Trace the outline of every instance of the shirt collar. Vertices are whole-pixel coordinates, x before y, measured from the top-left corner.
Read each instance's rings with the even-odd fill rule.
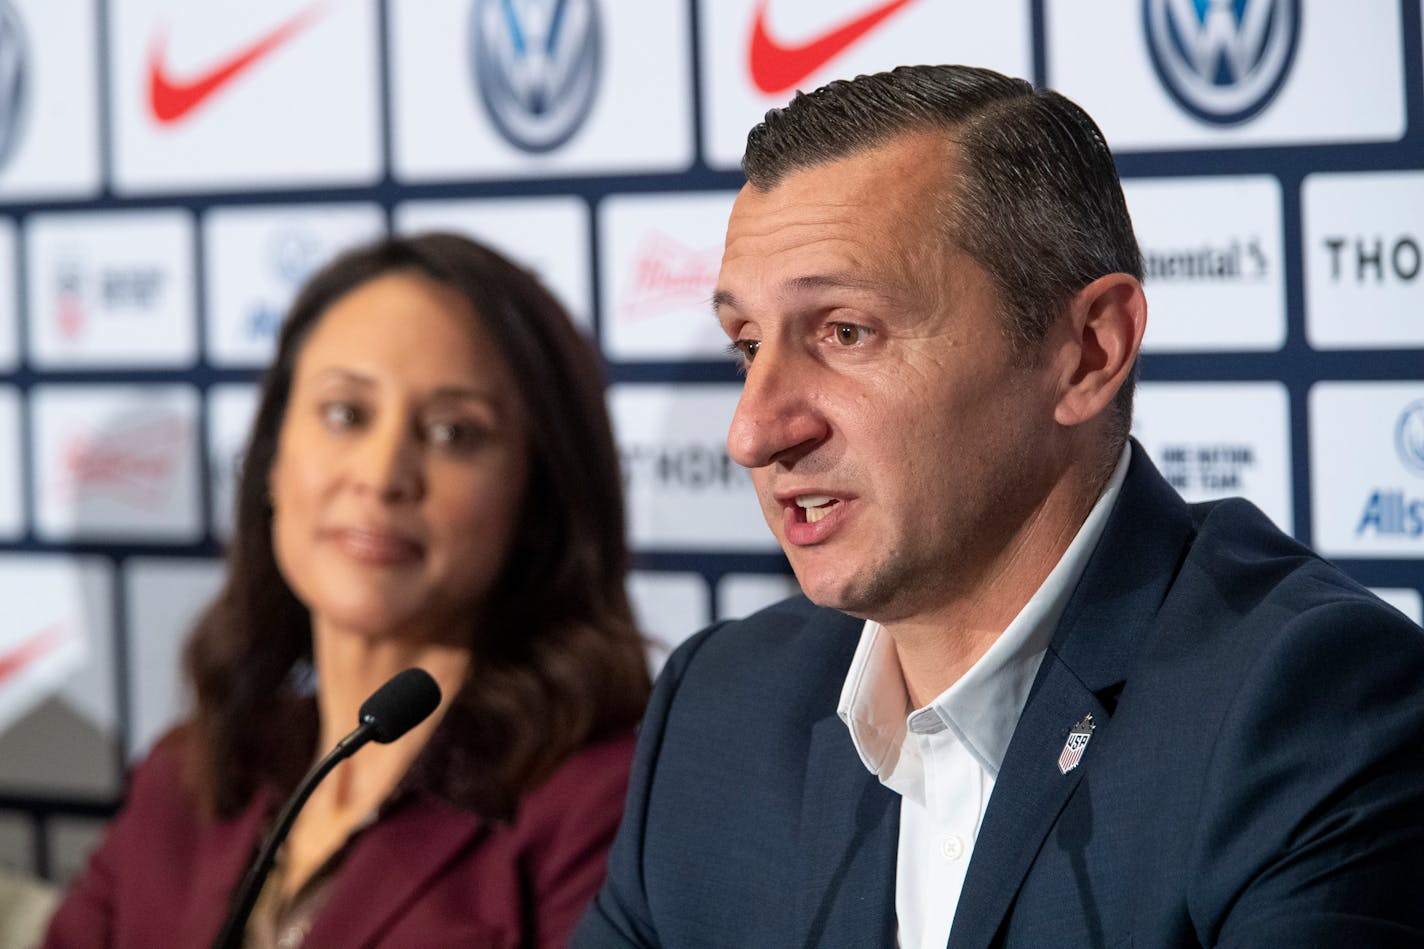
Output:
[[[914,742],[905,741],[909,730],[928,734],[950,729],[991,777],[996,777],[1045,651],[1121,491],[1132,449],[1126,444],[1106,487],[1055,567],[1016,616],[977,662],[957,681],[922,709],[912,709],[894,643],[878,622],[867,619],[843,686],[838,712],[864,765],[889,787],[905,795],[922,786],[923,773]]]

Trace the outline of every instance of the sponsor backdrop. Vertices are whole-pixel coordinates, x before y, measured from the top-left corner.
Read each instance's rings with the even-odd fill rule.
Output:
[[[1419,0],[1002,0],[248,0],[0,0],[0,864],[61,880],[71,874],[122,793],[124,770],[186,707],[175,659],[192,618],[219,585],[236,465],[253,408],[254,385],[295,288],[338,249],[389,231],[456,229],[494,244],[541,274],[605,354],[638,567],[630,585],[656,666],[682,637],[716,617],[743,614],[795,588],[723,439],[739,385],[708,307],[746,129],[798,89],[903,62],[958,61],[991,66],[1065,91],[1098,118],[1117,153],[1146,259],[1151,312],[1136,433],[1168,478],[1191,500],[1239,493],[1419,620],[1424,574],[1424,84]]]

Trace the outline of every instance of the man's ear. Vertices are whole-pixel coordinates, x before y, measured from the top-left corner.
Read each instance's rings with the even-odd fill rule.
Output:
[[[1070,303],[1062,330],[1068,334],[1058,349],[1061,360],[1060,393],[1055,409],[1055,421],[1064,426],[1077,425],[1096,417],[1109,405],[1120,388],[1128,379],[1137,356],[1146,326],[1147,310],[1145,295],[1139,280],[1125,273],[1113,273],[1099,278],[1080,290]]]

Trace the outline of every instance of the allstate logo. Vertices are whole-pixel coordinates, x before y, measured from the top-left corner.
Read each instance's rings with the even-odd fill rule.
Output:
[[[20,139],[27,106],[28,46],[21,21],[10,4],[0,0],[0,169],[5,166],[13,154]]]
[[[1395,429],[1395,446],[1398,455],[1405,467],[1417,474],[1424,475],[1424,398],[1408,405],[1401,414]]]
[[[1143,14],[1151,58],[1159,78],[1176,101],[1190,114],[1213,124],[1234,124],[1252,118],[1270,103],[1284,83],[1296,52],[1300,23],[1300,0],[1144,0]]]
[[[601,39],[598,12],[593,0],[476,0],[472,11],[471,36],[474,78],[485,108],[500,133],[514,145],[529,152],[548,152],[565,143],[586,120],[593,104],[600,76]]]

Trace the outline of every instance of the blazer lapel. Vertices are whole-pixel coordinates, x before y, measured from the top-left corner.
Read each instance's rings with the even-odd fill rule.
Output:
[[[1064,775],[1056,765],[1071,726],[1090,713],[1100,729],[1108,718],[1106,707],[1062,664],[1049,655],[1009,746],[988,807],[959,902],[948,946],[952,949],[989,946],[1040,847],[1091,761],[1091,740],[1078,767]]]
[[[342,907],[341,913],[320,913],[306,944],[317,946],[365,947],[375,943],[393,920],[401,914],[458,853],[468,847],[487,825],[484,819],[474,814],[431,802],[402,807],[382,817],[367,833],[378,834],[379,838],[357,842],[330,885],[336,888],[331,900]]]
[[[259,790],[244,811],[232,819],[214,824],[196,842],[196,853],[191,860],[192,877],[187,906],[178,923],[173,944],[184,946],[203,946],[212,943],[226,917],[235,891],[256,851],[264,825],[270,797],[266,790]]]
[[[855,947],[893,945],[895,937],[895,881],[900,799],[865,768],[855,751],[846,727],[834,713],[813,723],[799,832],[801,867],[794,944],[809,947]]]
[[[961,895],[948,949],[977,949],[991,945],[1043,843],[1094,757],[1091,739],[1078,767],[1064,775],[1056,765],[1070,727],[1091,713],[1099,733],[1107,727],[1119,693],[1175,575],[1192,530],[1186,506],[1157,473],[1143,450],[1135,442],[1129,471],[1118,502],[1050,644],[998,775]]]

